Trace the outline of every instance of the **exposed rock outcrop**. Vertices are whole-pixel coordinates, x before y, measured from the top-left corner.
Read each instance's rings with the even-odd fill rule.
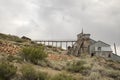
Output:
[[[20,51],[20,47],[9,42],[8,41],[4,41],[0,40],[0,52],[11,54],[15,54],[19,52]]]

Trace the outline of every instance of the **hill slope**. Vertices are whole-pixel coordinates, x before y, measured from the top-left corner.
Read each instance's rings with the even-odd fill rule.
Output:
[[[0,79],[5,80],[35,80],[39,78],[39,80],[120,80],[120,62],[110,60],[109,58],[107,59],[105,59],[101,57],[95,57],[97,56],[92,57],[86,53],[83,53],[80,57],[76,57],[71,55],[66,55],[67,51],[57,48],[48,47],[40,44],[33,43],[30,41],[25,41],[22,39],[18,37],[16,38],[22,40],[22,43],[21,41],[17,41],[13,39],[14,36],[9,35],[9,37],[3,34],[2,33],[2,37],[0,33],[0,36],[0,75]],[[30,56],[26,58],[22,55],[23,53],[23,48],[26,47],[33,47],[30,49],[33,49],[31,54],[32,55],[34,55],[31,57],[28,53],[27,56]],[[47,53],[47,57],[44,58],[46,59],[38,59],[37,63],[33,63],[35,62],[30,60],[34,60],[37,58],[41,58],[40,55],[43,56],[44,54],[43,55],[44,51],[46,55]],[[41,49],[39,51],[43,50],[43,53],[37,55],[37,48]],[[12,65],[16,68],[14,68],[10,66],[8,65]],[[4,77],[3,73],[4,71],[5,75]],[[34,49],[36,50],[34,53]],[[5,65],[7,66],[5,67],[3,67]],[[10,67],[8,68],[6,68],[6,67]],[[27,52],[26,50],[25,52]],[[33,52],[34,54],[32,54]],[[8,71],[6,70],[8,69]],[[6,37],[3,37],[4,36]],[[10,75],[7,75],[8,74]]]

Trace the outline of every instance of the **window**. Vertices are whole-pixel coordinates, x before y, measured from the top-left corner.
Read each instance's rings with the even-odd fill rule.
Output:
[[[108,56],[110,59],[111,55],[110,52]]]
[[[98,47],[98,51],[101,51],[101,47]]]

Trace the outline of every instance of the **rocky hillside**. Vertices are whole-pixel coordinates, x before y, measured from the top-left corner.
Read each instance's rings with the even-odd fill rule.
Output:
[[[20,47],[11,43],[7,41],[0,40],[0,52],[3,52],[9,54],[15,54],[19,52],[20,51]]]
[[[24,37],[24,39],[16,36],[7,35],[3,34],[0,34],[0,80],[120,80],[120,62],[110,60],[109,58],[107,59],[105,59],[101,57],[95,57],[97,56],[92,57],[86,53],[83,53],[80,57],[76,57],[71,55],[66,55],[67,51],[57,48],[54,47],[54,48],[40,44],[37,44],[31,41],[30,39],[26,40],[27,38]]]

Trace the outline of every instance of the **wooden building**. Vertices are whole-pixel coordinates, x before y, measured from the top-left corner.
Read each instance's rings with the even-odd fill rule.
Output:
[[[77,35],[77,41],[76,42],[68,52],[71,54],[75,55],[76,56],[80,56],[80,54],[87,53],[91,55],[91,54],[95,54],[96,56],[111,57],[112,51],[111,46],[108,44],[104,42],[100,41],[96,41],[90,38],[90,34],[84,34],[83,31],[83,29],[81,33]]]

